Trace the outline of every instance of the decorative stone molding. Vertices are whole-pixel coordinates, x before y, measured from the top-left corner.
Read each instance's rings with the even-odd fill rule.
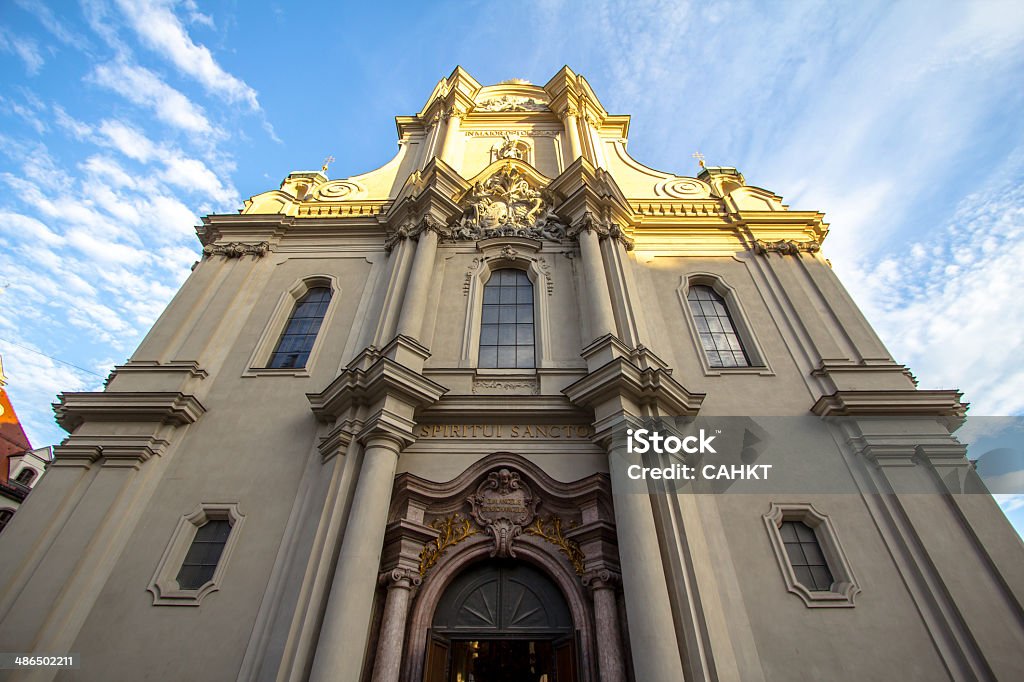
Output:
[[[205,596],[220,589],[231,553],[237,543],[244,517],[240,512],[236,502],[228,503],[204,503],[191,513],[180,518],[147,589],[153,596],[153,606],[199,606]],[[196,590],[183,589],[178,585],[176,577],[199,528],[211,520],[227,520],[232,527],[211,579]]]
[[[804,503],[782,504],[772,502],[768,513],[763,518],[777,562],[781,571],[788,591],[798,596],[808,608],[833,607],[854,607],[854,597],[861,591],[829,517],[819,512],[813,505]],[[801,522],[812,529],[834,579],[831,589],[827,591],[815,591],[802,584],[797,578],[790,561],[780,531],[781,525],[787,521]]]
[[[770,252],[775,252],[781,255],[792,255],[799,256],[800,253],[817,253],[821,248],[820,243],[813,241],[798,241],[790,239],[786,240],[770,241],[756,240],[755,244],[755,248],[758,254],[766,255]]]
[[[705,183],[694,178],[682,177],[672,177],[659,182],[655,187],[655,193],[659,196],[666,196],[681,199],[705,199],[711,197],[710,187]]]
[[[84,421],[127,422],[154,422],[179,426],[194,423],[206,410],[193,395],[176,392],[134,392],[106,391],[102,392],[87,392],[63,393],[58,396],[59,402],[53,405],[58,424],[70,433]]]
[[[819,398],[811,409],[814,414],[824,417],[846,416],[924,416],[964,418],[968,404],[961,402],[962,393],[955,390],[926,390],[909,389],[905,390],[842,390]]]
[[[564,554],[579,576],[584,575],[584,566],[585,556],[578,543],[566,537],[563,533],[563,521],[559,516],[549,515],[543,518],[537,517],[532,525],[525,528],[522,532],[539,537],[556,546]]]
[[[504,558],[515,558],[514,541],[534,518],[540,501],[532,492],[529,486],[522,481],[519,474],[506,468],[502,468],[488,474],[487,478],[481,482],[475,493],[468,498],[473,518],[494,539],[494,547],[489,555]]]
[[[469,519],[463,517],[458,512],[445,517],[434,520],[429,526],[439,532],[438,537],[426,544],[420,554],[419,572],[420,576],[424,576],[430,568],[434,566],[447,549],[478,533],[477,529],[473,527]]]
[[[469,130],[464,133],[466,137],[504,137],[508,135],[513,135],[525,138],[532,137],[546,137],[555,138],[559,136],[559,131],[551,130],[502,129],[498,130]]]
[[[347,179],[331,181],[319,186],[312,194],[312,200],[329,201],[347,200],[366,193],[365,188],[358,183]]]
[[[487,112],[514,112],[537,111],[549,111],[548,104],[531,97],[525,97],[509,95],[504,95],[499,97],[490,98],[479,103],[474,107],[474,111]]]
[[[565,236],[565,226],[552,211],[553,197],[545,190],[531,187],[526,178],[512,163],[508,163],[484,181],[476,183],[464,200],[464,212],[461,219],[452,224],[450,238],[454,240],[479,240],[494,237],[523,237],[560,242]]]
[[[228,259],[237,258],[247,255],[251,255],[258,259],[270,252],[270,244],[265,241],[257,243],[230,242],[217,244],[209,244],[203,247],[203,256],[206,258],[216,255],[222,256]]]
[[[398,242],[408,239],[416,239],[425,231],[435,232],[442,239],[451,237],[451,231],[432,215],[426,214],[419,216],[411,217],[402,222],[396,230],[385,239],[385,248],[389,253]]]
[[[465,273],[463,287],[464,296],[468,296],[470,291],[473,279],[478,275],[483,264],[494,260],[523,261],[535,264],[537,268],[544,276],[546,292],[549,296],[553,295],[554,285],[548,262],[544,258],[527,256],[510,246],[506,246],[501,249],[498,256],[484,256],[474,258]]]
[[[472,393],[476,395],[500,395],[507,394],[530,395],[540,395],[540,389],[539,382],[535,380],[490,380],[474,379],[472,387]]]
[[[634,250],[634,241],[628,237],[619,225],[606,218],[601,218],[589,211],[585,211],[582,217],[567,230],[566,237],[575,238],[582,232],[593,232],[603,239],[609,238],[618,241],[623,244],[627,251]]]

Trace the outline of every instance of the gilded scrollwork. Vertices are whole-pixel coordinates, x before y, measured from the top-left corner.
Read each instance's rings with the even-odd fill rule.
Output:
[[[435,565],[448,548],[456,545],[479,532],[471,523],[469,519],[464,518],[459,512],[451,515],[434,520],[429,526],[439,532],[438,537],[427,543],[420,552],[419,575],[424,576],[429,569]]]
[[[563,530],[563,522],[561,518],[555,515],[549,515],[543,518],[538,516],[531,525],[525,528],[523,532],[536,536],[556,546],[567,558],[578,575],[582,576],[584,572],[584,564],[585,556],[578,543],[565,537]]]

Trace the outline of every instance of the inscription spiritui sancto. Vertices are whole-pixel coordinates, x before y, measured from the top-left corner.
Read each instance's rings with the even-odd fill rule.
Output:
[[[476,424],[423,424],[419,426],[418,438],[472,439],[480,438],[489,439],[534,439],[539,438],[562,439],[589,439],[592,434],[592,427],[585,425],[519,425],[497,424],[484,425]]]

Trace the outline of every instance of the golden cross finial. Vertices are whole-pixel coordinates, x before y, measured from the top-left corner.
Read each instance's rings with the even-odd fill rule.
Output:
[[[326,174],[328,170],[330,163],[334,162],[336,158],[332,155],[328,155],[324,160],[321,169],[322,172]]]
[[[705,160],[704,156],[701,152],[697,151],[691,156],[696,159],[697,159],[701,169],[706,169]]]

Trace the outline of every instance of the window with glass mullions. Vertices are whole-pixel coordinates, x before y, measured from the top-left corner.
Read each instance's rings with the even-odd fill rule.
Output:
[[[533,285],[525,272],[513,268],[494,271],[484,288],[479,349],[479,368],[535,368],[535,341],[533,295]]]
[[[305,366],[319,331],[331,299],[331,290],[325,287],[311,288],[298,302],[268,364],[268,368],[300,368]]]
[[[181,589],[198,589],[212,579],[226,544],[231,531],[231,523],[227,520],[210,520],[198,529],[177,576],[177,581]]]
[[[834,579],[820,546],[814,530],[802,522],[794,521],[785,521],[779,528],[787,554],[797,580],[810,590],[817,591],[827,591],[831,589]]]
[[[746,367],[750,366],[749,358],[743,346],[723,297],[709,286],[693,286],[686,295],[702,346],[708,360],[709,366],[713,368]]]

